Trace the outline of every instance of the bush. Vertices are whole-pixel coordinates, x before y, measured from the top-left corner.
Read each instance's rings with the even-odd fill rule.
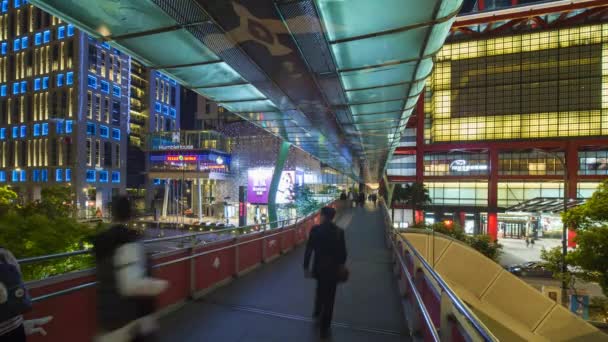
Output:
[[[495,261],[497,261],[501,253],[502,245],[492,241],[489,235],[478,235],[470,236],[466,234],[460,225],[456,223],[452,223],[448,225],[444,222],[438,222],[430,226],[426,226],[423,224],[419,224],[412,228],[425,228],[433,230],[434,232],[442,234],[463,242],[487,257]]]

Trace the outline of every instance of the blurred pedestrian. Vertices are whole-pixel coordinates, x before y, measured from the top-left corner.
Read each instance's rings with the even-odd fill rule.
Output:
[[[19,265],[16,259],[11,252],[7,249],[0,247],[0,341],[5,342],[26,342],[26,335],[32,335],[38,333],[46,336],[46,332],[41,326],[51,321],[52,316],[24,321],[22,315],[32,309],[32,303],[29,293],[23,281]]]
[[[106,231],[99,234],[94,240],[94,249],[97,266],[97,315],[100,332],[97,338],[99,342],[146,341],[153,340],[157,328],[157,324],[153,314],[155,310],[155,297],[165,290],[168,286],[167,281],[151,277],[150,263],[146,255],[142,244],[137,241],[139,237],[136,231],[129,228],[127,224],[132,218],[132,207],[128,197],[120,196],[112,201],[112,214],[114,225]]]
[[[329,337],[337,286],[338,282],[345,282],[348,278],[348,271],[345,266],[347,255],[344,233],[344,231],[333,223],[335,213],[335,209],[328,207],[321,208],[321,223],[312,228],[306,247],[304,262],[305,277],[314,277],[317,281],[317,286],[314,306],[313,317],[319,321],[321,338],[325,339]],[[314,255],[312,273],[309,269],[310,259]]]
[[[525,238],[526,247],[528,248],[530,245],[530,241],[528,237]]]

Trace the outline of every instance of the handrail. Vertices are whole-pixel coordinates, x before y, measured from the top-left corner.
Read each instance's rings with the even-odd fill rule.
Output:
[[[397,235],[399,239],[407,245],[414,255],[420,262],[427,272],[445,293],[459,313],[463,315],[471,324],[477,333],[486,341],[496,341],[492,334],[488,332],[484,324],[480,321],[461,300],[449,286],[428,263],[422,256],[412,245],[408,240],[398,235]],[[383,204],[385,211],[385,217],[388,213],[388,208]]]
[[[426,325],[432,336],[433,340],[439,342],[440,338],[437,329],[434,324],[430,315],[424,304],[423,300],[419,293],[411,275],[400,252],[394,254],[396,254],[398,258],[401,268],[405,275],[405,277],[409,284],[409,287],[417,303],[423,317],[425,325]],[[391,240],[394,250],[398,250],[396,245],[394,239]]]

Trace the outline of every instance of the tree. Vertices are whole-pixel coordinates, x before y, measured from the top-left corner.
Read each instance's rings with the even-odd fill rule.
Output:
[[[422,208],[426,205],[432,203],[432,201],[429,195],[428,190],[423,183],[416,182],[411,184],[406,184],[404,188],[401,184],[396,184],[393,193],[393,204],[397,202],[403,202],[411,207],[415,218],[415,213],[418,208]]]
[[[2,186],[4,187],[0,187],[0,215],[2,215],[6,213],[9,209],[15,202],[17,198],[17,194],[7,186]]]
[[[305,216],[315,211],[319,208],[320,204],[318,201],[313,198],[314,194],[310,187],[301,185],[297,185],[294,187],[295,201],[288,206],[296,209],[297,216],[300,217]]]

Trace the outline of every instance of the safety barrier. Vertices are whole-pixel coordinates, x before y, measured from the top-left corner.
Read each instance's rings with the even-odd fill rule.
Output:
[[[153,276],[170,281],[170,288],[157,298],[158,308],[163,312],[168,312],[190,299],[197,298],[264,263],[273,259],[305,242],[312,227],[320,222],[318,212],[301,219],[289,222],[281,221],[278,228],[256,232],[224,239],[202,245],[194,245],[171,252],[153,255]],[[33,311],[26,315],[26,319],[53,315],[53,321],[44,327],[48,336],[32,335],[28,341],[90,341],[96,333],[96,298],[94,270],[85,270],[34,282],[28,284],[34,303]],[[50,260],[63,257],[88,253],[89,250],[69,253],[25,259],[19,262],[30,263]],[[185,236],[147,240],[146,243],[173,241],[181,239],[193,239],[205,233],[198,233]],[[336,202],[327,204],[339,210],[340,204]]]
[[[404,308],[408,321],[410,333],[414,335],[419,335],[426,341],[498,341],[495,337],[482,322],[458,297],[408,241],[401,237],[398,230],[394,230],[387,207],[383,202],[382,206],[385,218],[386,236],[386,243],[393,250],[394,272],[398,279],[400,293],[404,298]]]

